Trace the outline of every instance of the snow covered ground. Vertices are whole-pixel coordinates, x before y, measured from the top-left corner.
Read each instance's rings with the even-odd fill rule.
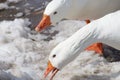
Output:
[[[49,80],[49,75],[47,79],[43,79],[43,74],[45,69],[47,65],[48,57],[50,52],[56,45],[70,36],[79,29],[85,25],[85,22],[79,21],[74,21],[68,20],[70,21],[61,22],[58,26],[47,29],[41,33],[38,33],[30,29],[31,25],[29,24],[36,24],[30,22],[29,19],[25,19],[21,18],[18,19],[16,18],[12,21],[7,21],[2,18],[1,14],[0,17],[4,20],[2,21],[0,23],[0,80]],[[84,51],[86,52],[81,53],[73,62],[69,64],[64,68],[55,76],[54,80],[120,80],[120,62],[116,62],[110,63],[106,61],[103,57],[101,57],[93,52],[88,52]],[[8,4],[13,3],[17,3],[23,0],[0,0],[1,1],[0,6],[0,10],[5,9],[13,9],[13,8],[17,10],[21,8],[25,8],[25,10],[21,10],[16,14],[12,16],[15,17],[21,17],[25,15],[29,15],[32,11],[38,12],[47,4],[49,0],[45,1],[41,4],[40,3],[41,7],[37,7],[30,4],[29,0],[24,0],[28,2],[23,2],[25,5],[17,7],[13,5],[11,6]],[[37,20],[34,17],[33,21]],[[37,2],[37,0],[36,0],[36,4]],[[23,7],[24,6],[25,6],[27,7]]]
[[[81,21],[69,21],[61,22],[58,26],[54,27],[53,27],[42,32],[41,34],[31,30],[28,26],[32,23],[27,19],[16,19],[12,21],[4,21],[0,22],[0,80],[43,80],[43,74],[45,69],[47,65],[48,56],[51,50],[59,43],[67,38],[79,29],[85,25],[85,23]],[[86,52],[81,53],[73,62],[69,64],[64,68],[55,76],[54,80],[120,80],[120,62],[116,62],[112,63],[107,62],[103,57],[101,57],[93,52],[88,52],[84,51]],[[44,80],[49,80],[49,75],[47,79]]]

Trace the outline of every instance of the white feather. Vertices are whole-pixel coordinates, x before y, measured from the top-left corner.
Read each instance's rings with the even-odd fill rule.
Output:
[[[92,23],[89,24],[79,30],[74,34],[70,37],[56,46],[52,51],[49,57],[49,59],[53,66],[54,66],[59,69],[60,69],[76,58],[79,54],[79,53],[83,51],[87,46],[96,42],[101,42],[113,47],[120,50],[120,37],[119,33],[120,29],[120,11],[117,11],[117,12],[109,14],[105,16],[104,17],[92,22]],[[56,57],[54,59],[53,56],[55,53]]]
[[[111,12],[113,12],[120,9],[120,0],[52,0],[47,6],[45,10],[44,14],[49,15],[51,20],[51,23],[54,25],[59,22],[63,19],[77,19],[81,20],[92,19],[97,19],[104,16],[105,15]],[[56,12],[58,13],[54,15],[54,12]]]

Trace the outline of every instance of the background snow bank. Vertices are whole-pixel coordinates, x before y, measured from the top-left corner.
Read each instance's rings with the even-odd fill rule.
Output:
[[[50,29],[44,31],[40,34],[41,33],[36,33],[35,31],[31,31],[29,28],[30,23],[28,19],[16,19],[13,21],[4,21],[0,22],[0,35],[1,33],[0,40],[0,80],[38,80],[42,79],[43,73],[46,67],[48,59],[48,56],[50,52],[56,45],[70,36],[79,29],[85,25],[85,23],[84,22],[76,21],[70,21],[72,20],[62,22],[57,26]],[[77,59],[76,59],[71,63],[69,64],[64,68],[55,76],[54,80],[120,80],[120,67],[119,69],[120,64],[119,62],[109,63],[106,61],[101,57],[95,54],[93,53],[95,52],[84,52],[80,54]],[[48,41],[46,40],[47,38],[48,40]],[[49,39],[50,37],[50,41]]]

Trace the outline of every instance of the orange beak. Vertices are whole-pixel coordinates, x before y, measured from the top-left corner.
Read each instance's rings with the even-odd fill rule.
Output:
[[[48,26],[51,25],[50,16],[44,14],[42,19],[35,29],[37,32],[38,32],[44,29]]]
[[[50,78],[50,80],[54,79],[53,78],[59,70],[60,69],[58,69],[54,67],[53,66],[49,60],[48,65],[48,66],[44,74],[44,78],[46,78],[49,73],[52,72],[52,74]]]

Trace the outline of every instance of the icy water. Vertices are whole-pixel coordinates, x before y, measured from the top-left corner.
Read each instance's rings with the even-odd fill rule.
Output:
[[[5,2],[5,5],[7,4],[8,5],[3,7],[6,7],[0,10],[0,63],[0,80],[43,80],[43,79],[43,74],[47,64],[48,58],[48,56],[50,52],[56,45],[70,36],[79,29],[85,25],[86,25],[85,22],[81,21],[68,21],[60,22],[58,26],[49,28],[45,30],[41,33],[37,33],[34,29],[34,28],[40,20],[42,16],[42,12],[43,12],[45,7],[50,0],[7,0],[3,0],[2,3]],[[119,62],[115,62],[111,63],[106,60],[113,61],[115,61],[120,60],[119,54],[120,52],[112,48],[105,45],[104,46],[104,59],[103,57],[98,55],[93,52],[84,52],[79,55],[78,58],[64,68],[55,76],[54,80],[120,80],[120,64]],[[49,80],[49,75],[48,78],[44,80]],[[1,8],[1,3],[0,6]]]

